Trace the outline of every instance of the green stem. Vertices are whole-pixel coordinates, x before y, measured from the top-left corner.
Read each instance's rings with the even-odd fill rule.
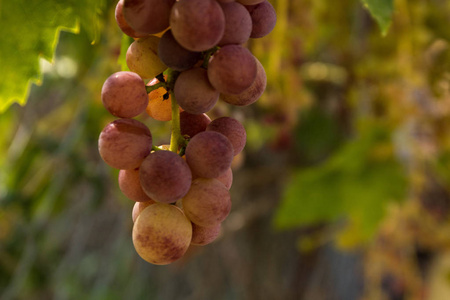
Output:
[[[203,53],[203,62],[202,67],[206,69],[208,68],[209,62],[209,61],[211,57],[216,51],[220,49],[221,48],[217,46],[208,50]]]
[[[176,78],[180,74],[177,72],[169,69],[168,76],[167,85],[167,89],[170,94],[171,101],[172,119],[172,125],[170,145],[169,150],[176,153],[178,152],[180,146],[184,146],[185,141],[181,134],[180,122],[179,107],[174,95],[173,90]]]
[[[153,152],[154,151],[159,151],[162,150],[158,147],[154,145],[152,147]]]
[[[166,89],[167,89],[167,85],[166,82],[160,82],[156,84],[151,86],[146,86],[147,95],[148,94],[152,92],[152,91],[156,90],[161,87],[165,88]]]

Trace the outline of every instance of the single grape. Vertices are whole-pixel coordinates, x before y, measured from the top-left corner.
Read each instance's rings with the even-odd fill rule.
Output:
[[[136,31],[147,34],[153,34],[158,33],[165,29],[169,26],[169,20],[171,9],[175,1],[176,0],[124,0],[123,11],[124,18],[131,28]]]
[[[118,169],[135,169],[139,167],[141,163],[150,152],[152,145],[152,136],[147,126],[139,121],[132,119],[118,119],[107,125],[102,131],[99,138],[99,152],[103,160],[112,167]]]
[[[229,191],[221,182],[215,179],[198,178],[193,180],[189,192],[183,197],[182,202],[183,209],[188,219],[197,225],[204,227],[211,227],[216,226],[222,222],[228,215],[231,209],[231,200]]]
[[[157,203],[153,201],[148,201],[146,202],[136,202],[133,207],[132,212],[132,219],[133,223],[134,223],[141,212],[147,207],[151,205]]]
[[[173,205],[161,203],[156,203],[145,208],[138,216],[134,224],[132,234],[132,238],[134,246],[138,254],[145,260],[150,263],[160,265],[170,264],[183,256],[189,247],[192,237],[192,226],[190,222],[179,208]]]
[[[174,94],[177,101],[182,109],[192,114],[199,114],[204,113],[212,109],[218,100],[219,96],[219,92],[212,87],[208,79],[207,71],[200,67],[196,67],[180,73],[175,83],[174,90]]]
[[[136,73],[140,76],[145,79],[153,78],[164,71],[167,67],[160,59],[158,56],[158,46],[160,38],[155,36],[148,36],[148,37],[140,39],[135,40],[129,47],[126,54],[126,63],[130,70]]]
[[[140,183],[139,173],[139,169],[130,169],[128,170],[120,170],[119,172],[118,179],[119,187],[122,192],[125,196],[131,200],[138,202],[146,202],[155,203],[155,201],[150,198],[143,190]]]
[[[172,111],[171,104],[172,98],[170,94],[168,94],[168,99],[164,99],[164,95],[168,93],[165,88],[161,87],[157,89],[152,91],[148,95],[148,104],[146,108],[146,111],[149,116],[156,120],[163,121],[170,121],[172,118]],[[159,80],[156,78],[154,78],[146,85],[151,86],[158,84]]]
[[[194,223],[192,223],[192,228],[193,230],[191,243],[192,245],[203,246],[212,243],[219,236],[221,228],[221,223],[215,226],[209,227],[204,227],[197,225]]]
[[[240,45],[225,45],[215,53],[209,63],[207,74],[210,82],[215,89],[222,93],[229,94],[237,94],[241,93],[251,86],[256,77],[257,65],[254,57],[249,50]]]
[[[223,94],[220,95],[220,99],[230,104],[238,106],[246,106],[256,102],[263,93],[266,87],[267,79],[265,71],[263,66],[260,61],[255,58],[257,65],[257,71],[256,78],[250,87],[243,92],[237,95]]]
[[[186,161],[194,174],[199,177],[206,178],[214,178],[219,176],[226,171],[231,165],[233,157],[233,147],[228,138],[219,132],[211,131],[205,131],[197,134],[190,140],[186,148],[185,155],[186,153]]]
[[[205,114],[191,114],[185,111],[180,113],[180,123],[181,135],[184,136],[186,135],[191,138],[195,136],[198,133],[202,132],[206,130],[207,126],[212,120]]]
[[[220,3],[225,16],[225,31],[222,39],[217,43],[221,46],[229,44],[244,44],[250,37],[252,30],[252,20],[249,13],[245,7],[241,4],[237,2],[231,2],[227,3]]]
[[[254,5],[250,5],[246,7],[250,14],[252,21],[253,26],[252,27],[252,32],[250,36],[252,38],[259,38],[263,37],[267,35],[272,31],[276,24],[277,17],[276,16],[276,12],[272,5],[266,0]]]
[[[178,0],[173,6],[170,18],[170,26],[174,37],[181,46],[191,51],[205,51],[217,45],[224,33],[225,27],[225,18],[222,9],[216,0]]]
[[[122,71],[121,72],[117,72],[108,77],[102,88],[101,96],[103,104],[108,111],[113,115],[122,118],[132,118],[138,115],[144,111],[148,102],[148,98],[144,82],[138,74],[132,72]]]
[[[241,123],[235,119],[230,117],[221,117],[212,121],[207,127],[206,131],[214,131],[219,132],[226,136],[229,140],[233,146],[234,152],[234,156],[238,154],[242,151],[245,146],[246,142],[246,133],[245,129]]]
[[[162,62],[169,67],[175,70],[180,71],[184,71],[189,69],[193,67],[201,58],[201,52],[196,52],[190,51],[182,47],[174,38],[171,30],[167,30],[161,38],[158,48],[158,54]]]
[[[151,153],[142,163],[140,169],[140,175],[141,185],[146,194],[151,198],[157,202],[172,203],[183,197],[188,191],[191,184],[192,178],[191,172],[186,162],[178,155],[170,151],[160,150]]]
[[[120,0],[117,4],[116,6],[115,13],[115,18],[118,25],[122,32],[131,37],[136,38],[140,38],[148,36],[150,34],[141,33],[136,31],[132,29],[126,21],[123,15],[123,6],[124,0]]]
[[[216,179],[223,183],[228,190],[231,188],[233,180],[233,175],[231,167],[229,169],[217,177],[214,179]],[[200,178],[193,174],[193,175],[193,179]]]

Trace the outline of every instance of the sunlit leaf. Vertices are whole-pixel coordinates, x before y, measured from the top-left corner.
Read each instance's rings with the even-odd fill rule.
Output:
[[[373,17],[377,22],[381,30],[383,35],[386,35],[392,20],[392,17],[394,6],[393,0],[361,0],[363,4],[370,12]]]
[[[86,30],[93,42],[97,41],[99,33],[98,14],[104,6],[104,0],[55,1],[57,0],[37,1],[16,0],[12,1],[2,1],[0,7],[0,63],[2,76],[0,82],[0,113],[8,108],[12,103],[17,102],[21,104],[25,103],[28,90],[32,82],[40,83],[41,73],[39,67],[39,58],[43,57],[51,61],[58,39],[59,32],[63,30],[78,32],[81,26]]]

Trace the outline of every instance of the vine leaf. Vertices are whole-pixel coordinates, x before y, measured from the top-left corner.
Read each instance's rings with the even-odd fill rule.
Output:
[[[386,35],[392,21],[392,17],[394,6],[393,0],[361,0],[363,4],[369,11],[372,16],[377,22],[381,30],[383,35]]]
[[[14,1],[0,1],[0,64],[1,68],[0,85],[0,113],[5,111],[12,103],[17,102],[21,105],[25,104],[28,91],[32,83],[39,84],[42,78],[40,70],[40,59],[52,60],[53,54],[57,44],[60,31],[63,30],[78,33],[81,27],[86,30],[93,43],[98,40],[99,26],[99,15],[104,7],[104,0],[69,0],[65,1],[51,0],[42,1],[14,0]]]

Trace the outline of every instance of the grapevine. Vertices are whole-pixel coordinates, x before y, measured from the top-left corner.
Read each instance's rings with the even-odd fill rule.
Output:
[[[220,233],[221,224],[231,211],[230,189],[232,184],[231,162],[242,151],[246,142],[245,127],[236,119],[226,116],[211,120],[207,114],[219,100],[238,106],[247,106],[257,101],[266,88],[266,76],[263,66],[244,45],[251,38],[260,38],[271,32],[276,22],[275,10],[267,0],[148,0],[120,0],[116,7],[115,16],[118,25],[124,33],[136,39],[127,50],[126,59],[130,71],[121,71],[113,74],[105,82],[102,89],[102,100],[105,107],[117,119],[106,126],[99,135],[99,152],[103,160],[110,166],[119,170],[119,186],[124,195],[135,202],[132,214],[134,224],[132,236],[134,246],[138,254],[145,260],[154,264],[168,264],[180,259],[191,245],[205,245],[214,241]],[[170,145],[154,145],[151,132],[145,124],[134,118],[145,112],[159,121],[172,121]]]

